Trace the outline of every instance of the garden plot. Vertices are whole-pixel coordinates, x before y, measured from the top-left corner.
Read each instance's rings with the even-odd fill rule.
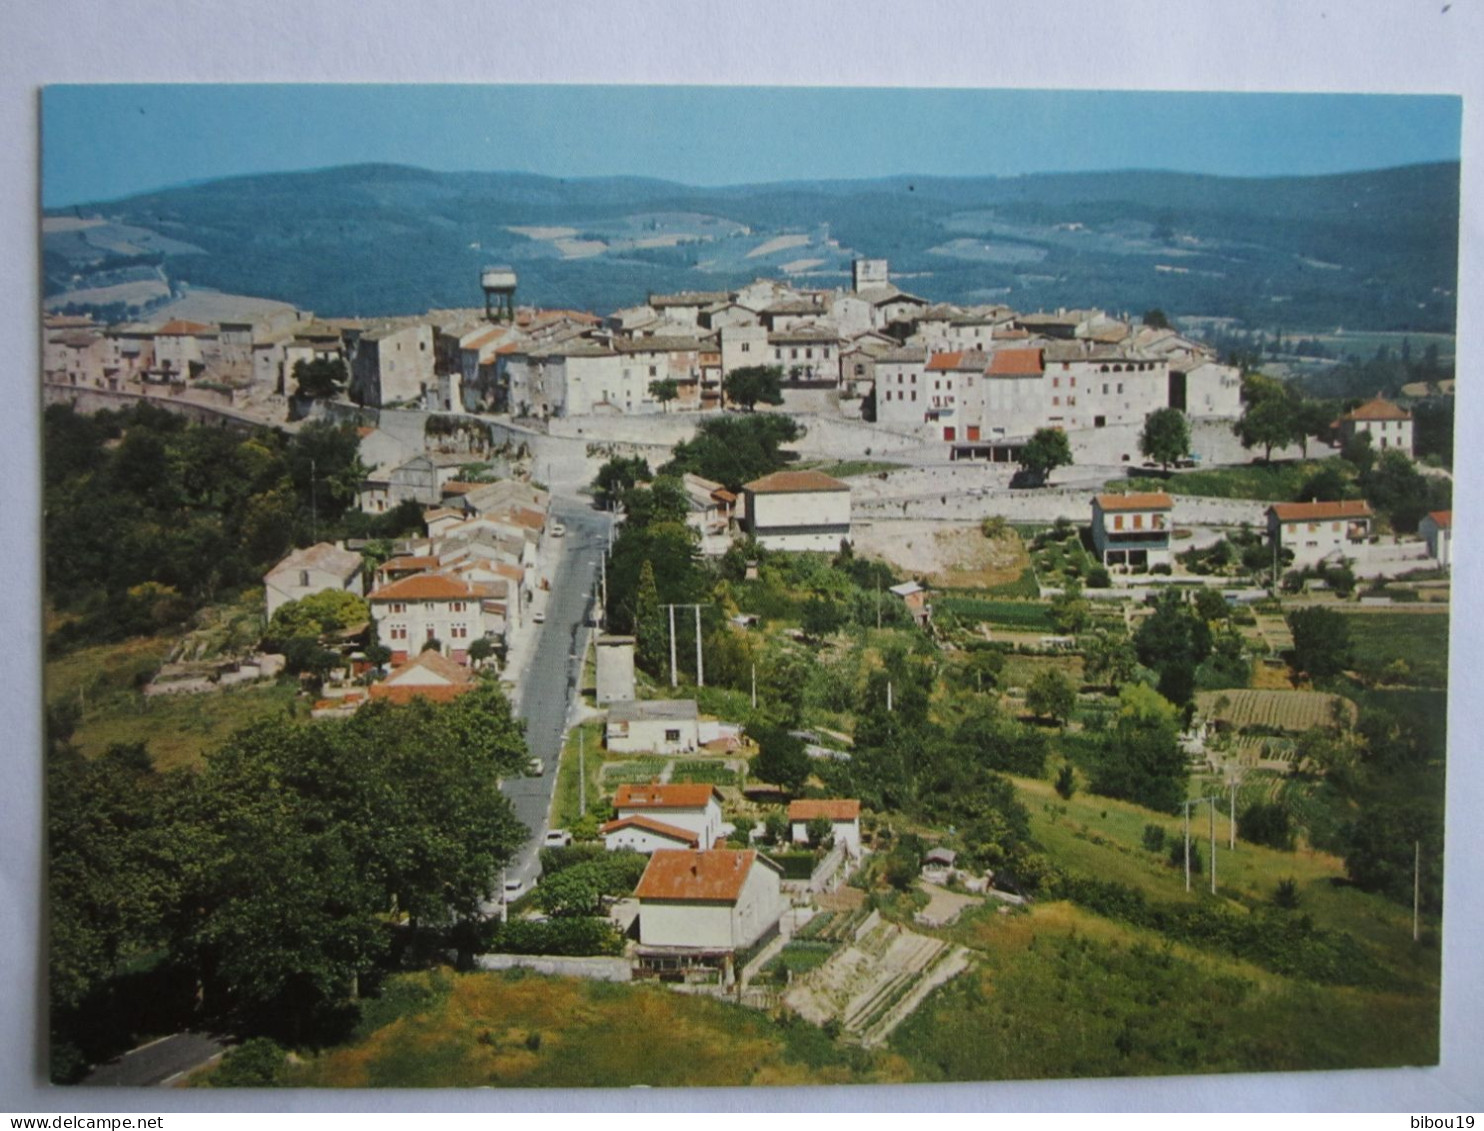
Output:
[[[932,990],[968,967],[969,959],[966,949],[903,928],[871,915],[856,932],[854,938],[820,966],[795,980],[783,997],[786,1004],[816,1026],[836,1020],[847,1037],[867,1046],[879,1045],[910,1015]]]
[[[1358,711],[1356,705],[1344,697],[1324,692],[1241,689],[1199,692],[1196,697],[1197,708],[1204,717],[1224,723],[1240,732],[1254,728],[1267,733],[1300,733],[1316,727],[1332,727],[1338,719],[1347,727],[1353,727]]]

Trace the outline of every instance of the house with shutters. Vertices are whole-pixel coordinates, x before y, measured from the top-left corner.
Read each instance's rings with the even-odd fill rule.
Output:
[[[368,597],[379,643],[391,652],[393,664],[401,664],[422,652],[430,640],[439,642],[453,661],[465,664],[470,643],[486,635],[502,635],[506,625],[505,606],[514,583],[497,587],[491,583],[469,582],[439,573],[418,573],[376,588]]]
[[[730,976],[732,956],[776,930],[786,905],[782,890],[782,870],[755,850],[713,849],[691,850],[655,850],[634,894],[639,904],[639,945],[636,955],[638,972],[680,981],[698,969],[719,970],[725,982]]]
[[[1094,547],[1103,565],[1111,568],[1124,567],[1131,571],[1147,569],[1157,565],[1170,565],[1172,561],[1171,545],[1173,498],[1164,492],[1121,494],[1103,494],[1095,497],[1092,504],[1092,531]]]
[[[1347,551],[1371,537],[1373,510],[1365,500],[1344,500],[1332,502],[1285,503],[1272,505],[1267,509],[1269,545],[1292,552],[1294,565],[1301,567],[1314,565],[1328,558],[1344,557]]]
[[[437,703],[448,703],[479,686],[476,677],[468,668],[435,651],[430,650],[421,653],[407,662],[393,669],[387,677],[370,687],[370,700],[386,700],[399,705],[404,705],[413,699],[421,697]]]
[[[1413,418],[1410,412],[1378,396],[1339,417],[1337,421],[1342,446],[1361,434],[1369,435],[1373,451],[1378,453],[1390,450],[1399,450],[1410,457],[1413,453]]]
[[[294,550],[264,575],[267,612],[269,618],[285,603],[327,590],[343,590],[359,596],[364,594],[361,555],[334,544],[322,542],[306,548]]]

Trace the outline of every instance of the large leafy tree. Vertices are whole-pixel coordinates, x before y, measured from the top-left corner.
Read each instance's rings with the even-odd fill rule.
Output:
[[[1140,453],[1148,458],[1157,461],[1165,468],[1187,455],[1190,447],[1190,428],[1185,414],[1178,409],[1166,407],[1157,410],[1147,415],[1139,442]]]
[[[295,362],[292,372],[299,396],[313,398],[330,398],[338,395],[344,388],[349,378],[345,362],[338,358],[319,358],[312,360]]]
[[[1282,382],[1261,374],[1253,374],[1243,378],[1242,397],[1245,404],[1242,416],[1232,427],[1244,448],[1263,447],[1265,461],[1270,461],[1272,449],[1300,441],[1302,435],[1296,413],[1300,401],[1295,392]]]
[[[778,785],[789,793],[797,793],[802,787],[810,772],[810,763],[802,740],[775,726],[758,727],[754,735],[760,751],[752,761],[750,769],[753,776],[763,781]]]
[[[1168,591],[1160,596],[1154,612],[1141,623],[1133,638],[1134,647],[1139,661],[1159,673],[1159,692],[1167,698],[1182,705],[1190,700],[1194,690],[1195,670],[1210,652],[1212,642],[1210,629],[1205,619],[1188,606],[1176,592]]]
[[[1064,724],[1070,717],[1076,705],[1076,689],[1069,678],[1058,669],[1048,668],[1033,679],[1027,689],[1026,704],[1029,710],[1038,717],[1050,718]]]
[[[660,470],[677,475],[690,472],[721,483],[730,490],[739,491],[744,483],[782,468],[786,461],[780,450],[782,445],[803,436],[803,428],[787,415],[779,413],[740,416],[730,415],[704,421],[693,439],[674,445],[672,461]]]
[[[1350,637],[1344,617],[1336,611],[1319,606],[1312,606],[1294,610],[1288,614],[1287,620],[1294,642],[1294,665],[1315,680],[1330,678],[1340,673],[1350,661]]]
[[[1102,795],[1123,799],[1163,812],[1174,812],[1185,798],[1188,770],[1184,753],[1179,748],[1175,706],[1143,684],[1128,684],[1120,692],[1120,705],[1114,728],[1105,740],[1091,778],[1091,790]]]
[[[1043,479],[1058,467],[1072,465],[1073,457],[1067,433],[1059,428],[1043,428],[1037,430],[1021,450],[1019,466],[1028,472]]]
[[[783,401],[781,389],[782,368],[777,366],[750,366],[736,369],[723,378],[723,393],[728,401],[744,406],[750,413],[758,403],[781,405]]]

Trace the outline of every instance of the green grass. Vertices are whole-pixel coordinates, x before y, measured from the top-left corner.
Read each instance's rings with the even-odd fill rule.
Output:
[[[671,780],[680,783],[699,783],[732,786],[737,785],[739,776],[737,772],[726,767],[722,762],[714,760],[687,760],[677,762],[672,773]]]
[[[660,777],[669,760],[665,758],[649,757],[639,757],[620,761],[608,761],[603,764],[601,778],[605,790],[610,790],[619,785],[647,783]]]
[[[1381,668],[1399,659],[1406,664],[1411,674],[1403,682],[1421,686],[1446,687],[1448,671],[1449,617],[1444,613],[1420,613],[1416,615],[1389,613],[1343,613],[1351,640],[1353,658],[1360,669]]]
[[[837,478],[845,478],[900,470],[907,465],[877,460],[857,459],[834,461],[805,461],[793,466],[800,470],[816,470],[826,475]]]
[[[965,623],[990,623],[1021,630],[1054,633],[1055,629],[1049,618],[1047,607],[1037,603],[960,596],[956,594],[944,594],[934,602],[935,613],[949,613]]]
[[[603,723],[591,722],[572,729],[569,733],[559,762],[558,775],[554,796],[553,818],[555,827],[569,827],[580,815],[579,763],[585,760],[579,756],[579,730],[586,747],[585,765],[587,784],[587,799],[590,806],[602,796],[603,753],[602,748]]]
[[[1107,490],[1117,492],[1161,489],[1171,494],[1216,498],[1288,501],[1296,498],[1306,480],[1331,461],[1307,460],[1179,472],[1167,478],[1141,477],[1112,480],[1105,484]]]

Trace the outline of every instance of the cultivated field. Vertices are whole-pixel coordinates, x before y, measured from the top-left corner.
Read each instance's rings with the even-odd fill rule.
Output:
[[[1196,697],[1197,709],[1208,718],[1224,721],[1239,730],[1249,727],[1273,728],[1292,733],[1300,733],[1309,729],[1335,725],[1336,709],[1342,712],[1347,726],[1355,724],[1357,705],[1343,697],[1323,692],[1240,689],[1199,692]]]

